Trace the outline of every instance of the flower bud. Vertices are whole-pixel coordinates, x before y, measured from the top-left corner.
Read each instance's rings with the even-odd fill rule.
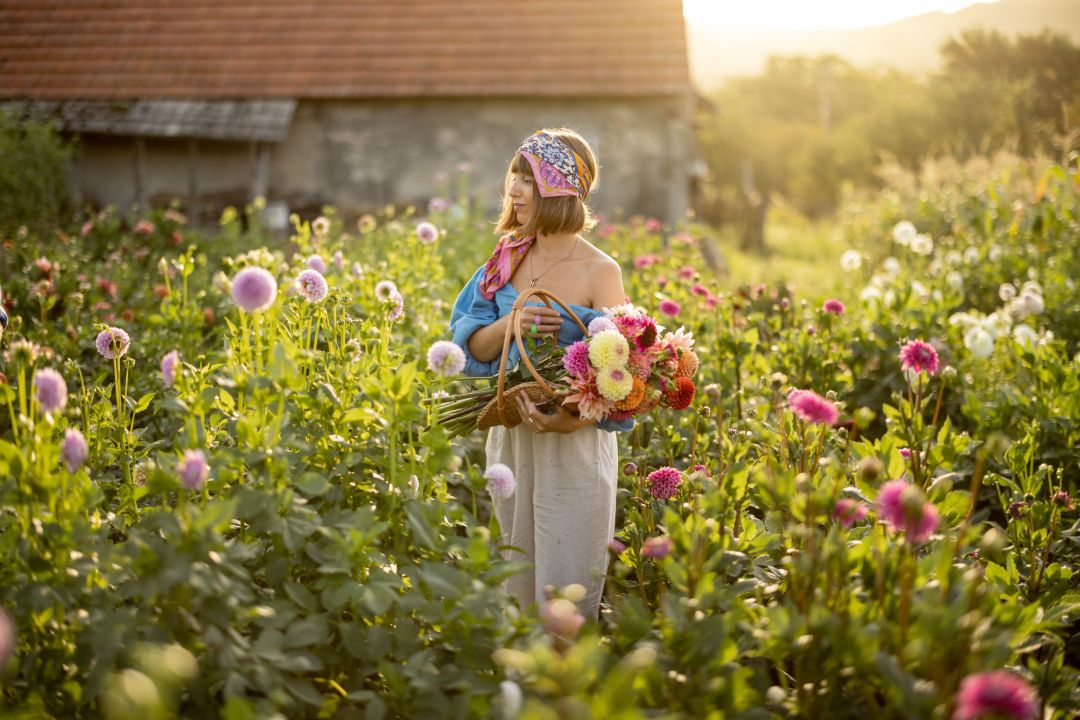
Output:
[[[866,456],[856,466],[856,470],[860,477],[864,482],[871,483],[875,482],[884,473],[885,469],[884,463],[877,456]]]

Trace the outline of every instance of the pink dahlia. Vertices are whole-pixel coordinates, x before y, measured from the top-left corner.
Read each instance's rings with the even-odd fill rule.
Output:
[[[807,422],[832,426],[837,422],[838,414],[836,406],[825,398],[810,390],[793,390],[788,396],[788,405],[794,413]]]
[[[277,296],[277,283],[273,275],[267,270],[257,267],[248,267],[239,271],[232,281],[231,294],[235,303],[244,310],[248,312],[254,312],[264,310],[272,305]]]
[[[863,520],[867,514],[867,509],[865,505],[851,498],[841,498],[837,502],[832,515],[833,519],[838,521],[843,527],[850,527],[856,522]]]
[[[939,361],[938,353],[930,344],[920,340],[911,340],[901,348],[899,356],[902,369],[917,372],[925,371],[929,375],[934,375],[938,369]]]
[[[310,268],[301,272],[298,276],[296,281],[299,292],[309,301],[314,303],[321,302],[326,296],[328,292],[328,286],[324,277],[318,270]]]
[[[154,223],[146,219],[142,219],[137,222],[133,228],[133,233],[144,235],[152,234],[156,230]]]
[[[204,453],[200,450],[189,450],[184,453],[183,459],[176,465],[176,471],[179,476],[184,487],[193,490],[199,490],[205,482],[209,470]]]
[[[626,550],[626,545],[618,539],[614,537],[608,544],[608,550],[616,555],[620,555],[622,553]]]
[[[834,299],[830,299],[825,301],[823,308],[825,312],[834,314],[840,316],[844,314],[846,309],[844,304],[840,300]]]
[[[970,675],[963,680],[956,698],[956,709],[953,715],[953,720],[974,720],[978,718],[1007,718],[1011,720],[1030,720],[1038,717],[1039,707],[1038,697],[1032,686],[1024,679],[1006,670],[994,670]]]
[[[15,624],[10,617],[4,610],[0,609],[0,673],[4,670],[15,650],[17,634]]]
[[[109,327],[99,333],[96,339],[95,344],[97,350],[103,357],[110,360],[125,355],[130,345],[130,338],[127,332],[120,328],[116,327]]]
[[[429,369],[444,377],[451,377],[462,372],[467,361],[461,347],[451,341],[441,340],[432,344],[427,353],[427,358]]]
[[[44,412],[51,413],[61,411],[66,404],[68,394],[66,383],[61,374],[51,368],[43,368],[35,372],[33,379],[34,396],[39,406]]]
[[[179,361],[179,355],[177,350],[173,350],[163,356],[160,366],[163,381],[165,385],[170,387],[174,384],[175,378],[175,371],[176,365]]]
[[[545,631],[551,634],[568,639],[575,638],[585,618],[579,613],[575,604],[566,598],[557,598],[555,599],[547,600],[540,606],[538,614]]]
[[[931,502],[927,502],[920,488],[902,479],[896,479],[884,483],[878,493],[878,511],[880,516],[893,531],[903,531],[913,543],[924,543],[938,527],[940,520],[938,512]]]
[[[602,419],[615,410],[615,403],[602,396],[596,386],[596,372],[590,368],[589,373],[581,378],[570,378],[568,383],[573,392],[564,399],[564,403],[576,403],[581,416],[587,419],[596,420]]]
[[[663,500],[669,499],[676,494],[682,481],[682,474],[675,468],[668,466],[664,466],[654,471],[647,476],[647,482],[651,494],[658,499]]]
[[[312,254],[307,258],[306,263],[307,268],[317,271],[321,274],[325,274],[327,271],[327,266],[325,261],[320,254]]]
[[[635,258],[634,263],[635,267],[639,269],[643,269],[659,262],[660,258],[654,254],[645,254],[647,255],[642,255]]]
[[[61,444],[61,457],[66,464],[69,474],[74,474],[83,464],[87,458],[89,453],[88,445],[82,433],[77,428],[68,428],[65,432],[64,439]]]
[[[670,317],[676,317],[680,314],[681,310],[680,304],[673,300],[665,298],[659,303],[659,311],[663,314]]]
[[[695,268],[691,266],[683,266],[679,269],[678,274],[681,279],[691,279],[695,276],[696,272]]]
[[[661,559],[670,553],[673,548],[673,542],[669,536],[657,536],[648,538],[644,543],[642,549],[642,556],[655,559]]]
[[[584,341],[576,341],[567,348],[563,358],[563,365],[565,370],[571,375],[576,378],[583,378],[588,375],[590,368],[588,350],[588,343]]]

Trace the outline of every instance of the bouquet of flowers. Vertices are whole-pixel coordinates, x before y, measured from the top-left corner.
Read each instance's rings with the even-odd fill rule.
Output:
[[[680,410],[688,408],[695,394],[694,376],[699,366],[692,335],[681,328],[669,333],[641,308],[627,304],[604,309],[604,314],[590,321],[585,338],[564,348],[552,347],[544,351],[543,344],[530,343],[530,355],[539,374],[557,390],[556,397],[548,402],[557,402],[591,420],[622,420],[649,412],[659,406]],[[438,423],[453,435],[466,433],[477,427],[477,420],[496,393],[495,387],[467,393],[437,397],[427,401]],[[519,370],[515,378],[507,374],[506,392],[533,379]]]

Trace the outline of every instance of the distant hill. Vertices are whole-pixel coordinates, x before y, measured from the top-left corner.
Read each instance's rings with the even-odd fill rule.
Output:
[[[939,47],[947,38],[970,28],[994,29],[1010,35],[1038,33],[1047,28],[1064,33],[1080,43],[1080,0],[1002,0],[995,2],[977,4],[951,14],[940,12],[927,13],[890,24],[856,30],[811,32],[783,30],[750,31],[746,29],[700,24],[687,26],[691,67],[698,87],[707,91],[733,76],[758,74],[763,69],[767,58],[774,54],[837,54],[861,66],[888,65],[907,72],[922,73],[933,71],[939,64]]]

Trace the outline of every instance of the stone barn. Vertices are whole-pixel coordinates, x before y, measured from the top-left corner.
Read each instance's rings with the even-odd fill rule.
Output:
[[[261,196],[295,211],[332,204],[351,214],[393,203],[423,205],[467,174],[472,195],[488,213],[497,208],[501,178],[519,141],[539,127],[567,125],[582,132],[601,159],[600,180],[592,199],[595,209],[610,216],[641,214],[673,221],[685,215],[700,168],[693,132],[694,109],[702,102],[691,89],[681,0],[560,0],[543,3],[506,3],[499,0],[356,0],[218,0],[0,0],[0,106],[21,116],[48,119],[80,139],[71,184],[81,205],[163,204],[177,197],[194,217],[213,218],[222,207]]]

